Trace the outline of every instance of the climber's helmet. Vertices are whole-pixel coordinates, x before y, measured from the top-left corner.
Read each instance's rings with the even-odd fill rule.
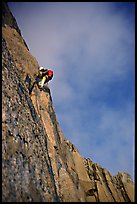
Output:
[[[43,71],[44,69],[44,67],[40,66],[39,69],[39,71]]]

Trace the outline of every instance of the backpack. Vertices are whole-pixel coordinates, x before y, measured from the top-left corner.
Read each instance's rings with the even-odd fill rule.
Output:
[[[53,75],[53,71],[52,70],[48,70],[48,74],[47,74],[50,79],[52,79]]]

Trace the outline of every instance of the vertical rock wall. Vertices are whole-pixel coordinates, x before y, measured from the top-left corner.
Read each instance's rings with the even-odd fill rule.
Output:
[[[59,201],[57,193],[52,169],[51,164],[51,160],[49,156],[47,145],[47,135],[39,118],[36,112],[25,85],[21,78],[16,66],[15,65],[6,46],[5,40],[3,38],[2,45],[3,50],[2,55],[3,64],[2,75],[2,171],[2,180],[3,202],[11,202],[44,201]]]

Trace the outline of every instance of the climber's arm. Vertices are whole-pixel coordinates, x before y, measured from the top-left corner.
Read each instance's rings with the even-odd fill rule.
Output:
[[[48,69],[47,69],[43,71],[44,76],[45,75],[48,74]]]

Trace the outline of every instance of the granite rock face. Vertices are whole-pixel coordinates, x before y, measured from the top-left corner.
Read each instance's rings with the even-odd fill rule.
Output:
[[[113,177],[110,172],[96,163],[87,158],[83,158],[73,144],[65,138],[58,123],[55,112],[48,83],[44,91],[40,91],[36,84],[30,96],[29,91],[30,85],[34,82],[37,74],[38,62],[31,54],[24,40],[21,35],[21,32],[14,17],[5,3],[3,4],[2,29],[2,201],[5,202],[134,202],[134,184],[131,179],[130,175],[124,172],[120,173]]]

